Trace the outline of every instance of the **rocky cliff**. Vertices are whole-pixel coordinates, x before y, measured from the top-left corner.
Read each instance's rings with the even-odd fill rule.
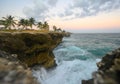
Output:
[[[106,54],[102,59],[101,62],[97,63],[98,69],[98,71],[94,72],[93,75],[93,79],[87,80],[88,81],[84,80],[83,79],[82,84],[120,84],[120,47],[119,49],[115,49],[117,50],[111,52],[111,53]]]
[[[26,65],[22,63],[17,59],[17,55],[15,54],[10,54],[6,52],[0,50],[0,84],[39,84],[37,81],[32,75],[31,69],[26,66]]]
[[[0,50],[4,51],[11,54],[17,54],[18,57],[17,57],[20,61],[24,63],[28,66],[32,66],[38,64],[46,68],[48,68],[52,67],[56,65],[55,62],[53,52],[52,52],[55,47],[61,42],[64,35],[61,33],[49,33],[51,32],[45,33],[20,33],[14,32],[16,33],[0,33]]]
[[[11,32],[0,32],[0,84],[39,84],[35,78],[33,77],[31,69],[30,70],[29,66],[33,66],[38,64],[47,69],[55,66],[56,64],[54,58],[53,50],[58,44],[62,42],[62,39],[64,35],[65,37],[65,33],[58,33],[50,32],[46,33],[32,32],[27,33],[19,32],[9,33]]]

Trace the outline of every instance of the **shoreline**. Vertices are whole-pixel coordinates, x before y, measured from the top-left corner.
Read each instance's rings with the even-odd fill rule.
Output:
[[[30,68],[31,67],[35,65],[40,65],[45,68],[47,69],[55,67],[56,65],[54,58],[53,49],[62,42],[62,38],[66,35],[62,33],[52,32],[34,32],[28,31],[30,32],[0,32],[0,66],[0,73],[4,72],[2,71],[7,71],[4,73],[8,75],[0,75],[2,78],[0,81],[3,83],[5,83],[9,82],[11,84],[16,84],[16,82],[23,84],[39,84],[35,78],[33,77],[32,72]],[[20,73],[21,74],[25,73],[24,74],[24,78],[23,76],[17,76],[16,78],[12,77],[11,80],[5,80],[6,76],[7,77],[9,78],[9,74],[13,71],[15,71],[16,72],[12,74],[13,76]],[[8,67],[12,67],[11,68],[7,70]],[[5,59],[5,65],[3,62]],[[22,83],[20,82],[21,80],[22,82]],[[30,78],[29,80],[27,79]],[[26,82],[27,81],[29,82]]]
[[[1,44],[0,45],[1,49],[0,50],[2,50],[11,54],[16,54],[18,55],[18,59],[23,62],[24,62],[29,66],[33,66],[33,65],[38,63],[39,64],[40,64],[44,65],[45,61],[49,64],[47,61],[51,60],[53,64],[54,64],[52,60],[53,58],[54,60],[54,56],[52,52],[52,51],[58,44],[62,42],[62,39],[65,35],[63,33],[47,32],[43,33],[42,31],[42,33],[36,32],[18,32],[20,33],[16,32],[4,32],[0,33],[0,35],[1,39],[0,37]],[[40,59],[42,58],[43,62],[39,63]],[[43,60],[45,59],[43,57],[47,58],[49,60]],[[47,68],[47,65],[45,65],[46,67]],[[49,68],[50,66],[50,65],[48,66]],[[40,58],[38,57],[42,57]],[[33,59],[34,57],[34,61]]]
[[[17,84],[15,83],[28,84],[39,84],[36,78],[33,76],[31,67],[35,65],[40,65],[45,68],[47,69],[51,69],[56,66],[56,64],[54,58],[53,49],[59,45],[62,41],[62,38],[65,36],[69,36],[62,33],[48,32],[34,32],[31,31],[27,32],[0,32],[0,77],[2,77],[2,79],[0,79],[0,82],[4,83]],[[119,76],[120,66],[120,48],[119,48],[107,54],[102,58],[101,62],[97,63],[98,69],[96,72],[93,72],[93,78],[89,80],[82,80],[82,84],[109,84],[107,83],[115,84],[119,84],[119,79],[118,81]],[[109,81],[110,80],[112,81]]]
[[[96,65],[98,68],[98,70],[94,72],[93,71],[92,78],[93,79],[86,80],[82,80],[82,84],[119,84],[120,82],[119,78],[120,74],[119,75],[120,67],[120,48],[114,50],[113,51],[108,53],[104,56],[103,57],[101,61],[96,64]]]

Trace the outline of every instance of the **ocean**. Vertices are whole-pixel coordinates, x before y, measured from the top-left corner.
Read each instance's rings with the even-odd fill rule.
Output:
[[[53,69],[48,71],[43,68],[42,68],[38,66],[36,71],[33,68],[33,74],[38,80],[41,84],[81,84],[81,80],[86,80],[92,78],[92,72],[96,71],[97,69],[96,63],[99,62],[104,55],[109,52],[120,47],[120,34],[104,34],[100,33],[102,34],[71,34],[71,36],[69,37],[64,37],[62,43],[56,48],[55,48],[53,52],[55,56],[56,64],[57,62],[57,67]]]

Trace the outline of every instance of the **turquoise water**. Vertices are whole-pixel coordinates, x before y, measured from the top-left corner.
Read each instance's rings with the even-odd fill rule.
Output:
[[[41,68],[39,67],[37,71],[33,70],[33,75],[38,78],[38,82],[39,81],[43,84],[81,84],[81,80],[86,80],[91,78],[92,77],[91,73],[97,70],[96,62],[100,61],[103,56],[107,53],[115,49],[120,47],[120,34],[72,34],[71,37],[67,38],[64,38],[62,43],[56,48],[55,48],[53,52],[54,52],[56,62],[58,66],[54,69],[49,71],[47,71],[43,68]]]
[[[63,47],[71,46],[75,46],[84,50],[90,53],[96,57],[101,57],[108,52],[117,48],[120,47],[120,34],[74,34],[69,38],[64,38],[63,43],[60,45]]]

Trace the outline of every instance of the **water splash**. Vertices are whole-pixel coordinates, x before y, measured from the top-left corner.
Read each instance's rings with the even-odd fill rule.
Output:
[[[81,84],[81,80],[86,79],[92,78],[91,77],[91,73],[97,69],[96,65],[96,61],[91,58],[92,59],[87,59],[87,58],[88,53],[82,49],[76,46],[70,46],[63,48],[59,48],[56,50],[54,52],[56,59],[57,65],[58,65],[54,70],[46,72],[48,71],[44,70],[46,69],[40,68],[36,71],[33,72],[34,76],[38,78],[39,82],[41,82],[41,84]],[[86,60],[83,60],[83,57],[86,58]]]
[[[40,84],[45,84],[45,82],[44,82],[47,77],[47,72],[45,68],[44,70],[44,68],[39,66],[35,66],[32,70],[33,74],[33,76],[37,78],[38,82],[42,83]]]
[[[40,82],[42,83],[40,84],[81,84],[81,80],[86,79],[92,78],[91,77],[91,73],[97,69],[96,64],[95,66],[96,61],[92,62],[90,62],[94,60],[89,61],[91,60],[84,61],[82,60],[74,60],[72,61],[62,61],[62,63],[58,66],[57,67],[57,68],[51,71],[47,72],[46,71],[45,69],[42,70],[40,69],[34,72],[33,72],[35,77],[37,77],[39,81]]]
[[[81,80],[86,80],[91,78],[92,71],[93,72],[97,70],[96,62],[100,61],[100,59],[103,55],[111,50],[119,47],[120,46],[119,41],[120,43],[120,34],[74,34],[69,38],[64,38],[62,43],[54,50],[55,58],[56,62],[58,66],[54,69],[50,71],[47,71],[43,68],[38,67],[37,69],[33,69],[33,74],[38,80],[41,84],[81,84]]]

